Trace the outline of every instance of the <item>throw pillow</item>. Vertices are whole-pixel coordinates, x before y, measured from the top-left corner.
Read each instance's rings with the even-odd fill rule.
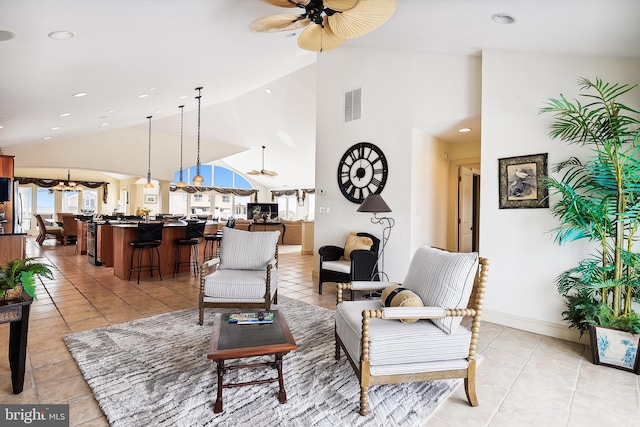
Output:
[[[478,269],[478,253],[455,253],[433,248],[423,244],[416,252],[412,260],[403,285],[420,296],[425,306],[434,306],[448,309],[461,308],[466,308]],[[446,333],[451,334],[460,324],[462,317],[448,317],[440,319],[432,319],[433,323]]]
[[[373,243],[372,239],[368,237],[362,236],[358,236],[355,232],[351,232],[347,239],[344,250],[344,259],[350,261],[350,255],[352,251],[357,250],[370,250]]]
[[[251,232],[240,230],[234,228],[224,227],[222,230],[223,235],[221,244],[222,250],[222,255],[219,269],[250,270],[261,270],[265,269],[267,264],[274,258],[277,243],[280,235],[280,231],[266,232]]]
[[[412,291],[398,285],[391,285],[384,289],[381,295],[381,300],[385,307],[423,307],[424,305],[422,299]],[[413,318],[408,318],[400,320],[405,323],[412,323],[417,321],[419,319]]]

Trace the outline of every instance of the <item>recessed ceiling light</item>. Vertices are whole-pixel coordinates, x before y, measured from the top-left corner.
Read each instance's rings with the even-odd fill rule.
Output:
[[[74,97],[83,97],[87,95],[89,93],[84,92],[81,92],[73,94]]]
[[[55,130],[59,130],[61,128],[59,127],[54,127],[50,128],[50,130],[55,131]]]
[[[189,96],[184,95],[182,97],[181,95],[179,99],[185,99]]]
[[[102,123],[101,126],[107,126],[110,124],[108,123]]]
[[[71,113],[63,113],[59,114],[59,117],[66,117],[71,115]]]
[[[12,32],[7,30],[0,30],[0,41],[7,41],[13,38],[15,38],[15,33]]]
[[[266,88],[265,91],[267,94],[272,94],[272,90],[268,88]]]
[[[43,137],[43,140],[48,140],[52,138],[49,136],[45,137]]]
[[[458,129],[458,132],[461,133],[466,133],[471,131],[471,129],[469,128],[462,128]]]
[[[108,110],[107,113],[110,114],[114,113],[118,110],[114,109],[110,109],[112,110]]]
[[[48,34],[48,37],[55,40],[67,40],[72,38],[76,35],[74,32],[68,31],[55,31]]]
[[[156,110],[154,114],[158,114],[162,113],[162,110],[157,110],[157,112]]]
[[[2,125],[0,125],[0,129],[4,128],[4,126]]]
[[[142,94],[137,96],[139,97],[137,98],[145,98],[149,96],[148,94]]]
[[[506,13],[497,13],[493,15],[492,16],[492,20],[497,23],[506,25],[515,23],[516,20],[515,17],[510,14]]]

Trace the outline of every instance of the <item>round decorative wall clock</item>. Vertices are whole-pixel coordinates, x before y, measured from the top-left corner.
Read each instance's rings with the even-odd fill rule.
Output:
[[[381,192],[386,184],[388,173],[388,167],[386,158],[382,150],[375,145],[367,142],[361,142],[350,147],[344,154],[340,160],[338,167],[337,176],[338,184],[343,195],[351,202],[361,204],[369,194]]]

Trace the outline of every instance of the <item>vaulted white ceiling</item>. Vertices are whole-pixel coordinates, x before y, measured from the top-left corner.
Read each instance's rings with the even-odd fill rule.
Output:
[[[9,155],[16,144],[44,144],[49,146],[81,136],[132,128],[147,129],[147,116],[153,115],[154,131],[171,134],[179,145],[179,105],[185,104],[185,167],[194,163],[196,86],[203,86],[202,144],[206,146],[203,163],[236,152],[224,161],[241,171],[260,168],[260,145],[268,145],[265,168],[280,172],[278,179],[263,182],[270,188],[313,184],[313,157],[315,150],[315,99],[316,85],[314,64],[317,54],[299,49],[293,33],[251,33],[247,25],[260,16],[286,11],[256,0],[0,0],[0,30],[13,31],[15,38],[0,43],[0,145]],[[396,13],[378,30],[344,45],[353,46],[479,56],[484,49],[581,55],[640,56],[640,0],[399,0]],[[490,19],[496,13],[510,13],[517,19],[513,25],[498,25]],[[72,31],[77,35],[69,40],[53,40],[46,35],[59,30]],[[443,139],[457,138],[443,123]],[[279,79],[296,71],[297,83]],[[72,97],[77,92],[87,92],[83,98]],[[460,117],[460,123],[479,118]],[[263,92],[266,87],[273,89],[271,96]],[[216,149],[217,143],[226,144],[224,149]]]

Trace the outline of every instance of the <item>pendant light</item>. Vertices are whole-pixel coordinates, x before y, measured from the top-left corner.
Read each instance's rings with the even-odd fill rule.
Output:
[[[144,185],[144,188],[154,188],[154,184],[151,181],[151,172],[150,168],[151,156],[151,120],[152,116],[148,116],[147,118],[149,121],[149,136],[148,157],[148,164],[147,181]]]
[[[70,180],[70,170],[68,169],[67,181],[60,181],[59,184],[52,188],[53,190],[60,191],[77,191],[76,187],[77,183],[73,181]]]
[[[202,87],[197,87],[198,95],[195,97],[198,101],[198,106],[197,129],[197,152],[196,175],[193,179],[193,186],[202,186],[204,179],[201,175],[200,152],[200,126],[201,120],[200,122],[201,112],[201,93]]]
[[[175,183],[177,188],[182,188],[186,187],[186,183],[183,180],[183,127],[184,105],[178,106],[181,110],[181,123],[180,146],[180,167],[179,182]]]

